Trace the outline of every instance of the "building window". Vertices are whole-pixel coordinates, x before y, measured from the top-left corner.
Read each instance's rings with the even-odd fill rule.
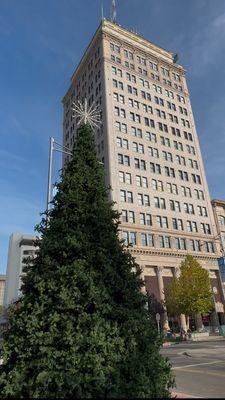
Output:
[[[159,236],[158,240],[159,238],[159,248],[164,248],[164,237],[163,236]]]
[[[136,245],[136,232],[130,232],[130,244],[132,245]]]
[[[147,234],[143,233],[141,233],[141,242],[142,246],[147,246],[148,243],[147,238]]]
[[[122,210],[122,221],[124,222],[128,222],[128,214],[127,210]]]
[[[165,235],[164,240],[165,248],[170,248],[171,246],[170,237],[166,236]]]
[[[202,233],[207,234],[211,234],[211,229],[209,224],[201,223],[201,229]]]
[[[128,245],[129,241],[129,233],[127,231],[123,231],[122,235],[123,235],[124,244],[127,245]]]
[[[221,215],[219,217],[219,222],[221,226],[225,226],[225,217]]]
[[[181,248],[182,250],[186,250],[186,239],[182,238],[180,240]]]
[[[183,221],[180,219],[172,218],[172,223],[173,229],[178,230],[183,230]]]
[[[190,239],[189,243],[190,245],[190,249],[191,251],[195,251],[195,241]]]
[[[179,250],[180,248],[180,242],[179,238],[174,238],[174,246],[176,250]]]
[[[131,174],[123,171],[119,171],[119,180],[121,183],[125,183],[130,184],[132,183],[131,176]]]

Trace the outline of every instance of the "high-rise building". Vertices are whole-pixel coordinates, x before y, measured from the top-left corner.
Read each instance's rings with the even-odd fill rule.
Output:
[[[224,288],[225,288],[225,201],[223,200],[213,200],[211,201],[212,205],[215,219],[217,230],[218,240],[219,238],[220,244],[220,248],[221,252],[220,254],[219,265],[221,276]]]
[[[121,213],[121,233],[126,243],[132,245],[131,251],[142,268],[147,290],[159,300],[164,302],[164,287],[179,271],[179,266],[187,253],[191,254],[208,270],[214,287],[216,310],[222,319],[224,308],[217,261],[219,248],[218,242],[214,240],[216,229],[198,138],[196,131],[184,69],[177,61],[177,55],[154,44],[140,36],[104,19],[98,28],[71,78],[70,86],[63,100],[64,118],[63,144],[70,149],[73,145],[77,128],[78,118],[73,118],[72,102],[87,100],[89,107],[95,102],[101,109],[102,126],[94,132],[98,157],[104,163],[106,184],[112,187],[111,195]],[[66,162],[69,156],[65,156],[63,162]]]
[[[24,262],[26,258],[35,256],[37,249],[34,245],[34,241],[36,240],[36,236],[13,233],[10,237],[9,243],[8,258],[7,267],[5,289],[3,306],[6,307],[11,303],[17,300],[21,293],[21,279],[23,272]]]

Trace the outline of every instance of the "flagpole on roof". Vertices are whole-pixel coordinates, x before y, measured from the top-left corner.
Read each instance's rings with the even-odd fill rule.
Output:
[[[112,0],[112,18],[111,19],[113,23],[116,23],[116,0]]]
[[[104,11],[103,0],[101,2],[101,18],[103,22],[104,19]]]

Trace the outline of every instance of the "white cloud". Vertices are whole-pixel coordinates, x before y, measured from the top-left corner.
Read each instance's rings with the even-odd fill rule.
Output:
[[[225,50],[225,14],[222,14],[213,19],[211,23],[203,28],[199,28],[193,35],[189,45],[187,49],[192,67],[192,72],[196,75],[204,75],[205,72],[215,64],[216,59],[221,56]],[[198,67],[201,66],[201,68]]]
[[[225,13],[223,14],[218,16],[213,20],[212,25],[214,27],[218,29],[223,29],[221,30],[225,29]]]

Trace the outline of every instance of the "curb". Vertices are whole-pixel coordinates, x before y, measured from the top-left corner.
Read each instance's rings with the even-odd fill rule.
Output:
[[[180,343],[181,342],[164,342],[162,345],[162,347],[167,347],[176,345]]]
[[[162,345],[162,347],[168,347],[172,345],[172,343],[170,342],[164,342]]]
[[[202,398],[200,397],[199,397],[191,395],[185,394],[174,392],[171,393],[171,398],[191,398],[189,399],[196,398]]]

